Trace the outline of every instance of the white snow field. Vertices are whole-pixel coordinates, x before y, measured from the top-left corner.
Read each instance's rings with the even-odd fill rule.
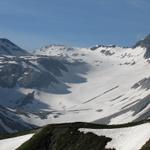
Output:
[[[30,134],[22,136],[12,138],[4,139],[5,140],[0,140],[0,149],[3,150],[14,150],[20,146],[22,145],[20,144],[22,144],[28,140],[33,136],[33,134]]]
[[[140,87],[136,88],[131,88],[134,84],[147,77],[149,77],[150,73],[150,64],[143,56],[146,50],[145,48],[138,47],[134,49],[130,48],[114,47],[100,47],[96,50],[92,50],[87,48],[76,48],[69,50],[66,47],[65,51],[63,46],[50,46],[50,47],[40,51],[39,54],[44,55],[48,55],[53,56],[62,57],[72,62],[81,62],[77,65],[67,66],[69,71],[67,72],[62,72],[63,76],[58,78],[59,81],[66,81],[68,88],[69,92],[66,94],[57,94],[45,92],[37,92],[36,99],[45,103],[53,110],[58,112],[58,115],[51,113],[48,117],[48,119],[44,121],[44,123],[68,122],[73,121],[89,121],[87,122],[95,121],[99,123],[105,123],[109,124],[120,123],[124,123],[132,121],[139,118],[148,112],[150,105],[148,100],[142,100],[149,95],[150,91],[149,89],[145,89]],[[32,115],[33,119],[30,120],[26,118],[27,120],[39,125],[39,124],[43,125],[43,120],[40,119],[36,116]],[[75,78],[74,75],[77,71],[79,78]],[[58,85],[55,85],[57,90]]]
[[[137,150],[141,149],[144,144],[149,140],[150,136],[150,123],[146,123],[148,124],[144,124],[132,127],[127,128],[109,129],[104,129],[100,130],[94,129],[80,129],[80,131],[87,132],[91,132],[97,135],[102,136],[102,135],[105,136],[112,138],[112,141],[107,144],[106,148],[115,148],[117,150]]]
[[[139,81],[145,79],[148,85],[150,73],[150,63],[143,57],[145,53],[146,49],[140,47],[134,48],[110,47],[112,46],[104,47],[105,46],[100,47],[95,50],[91,50],[90,48],[66,48],[60,45],[58,46],[55,45],[41,49],[35,53],[40,56],[22,57],[20,58],[29,59],[31,63],[43,70],[47,69],[40,65],[36,61],[41,55],[52,56],[59,60],[64,59],[71,63],[70,64],[66,63],[65,65],[69,71],[66,72],[61,70],[62,76],[54,76],[60,83],[51,83],[48,89],[33,89],[18,87],[12,89],[4,88],[0,88],[0,104],[6,108],[14,112],[21,112],[16,114],[25,122],[40,126],[51,123],[69,122],[78,121],[96,122],[99,123],[113,124],[130,122],[134,120],[140,120],[149,117],[150,102],[149,100],[150,89],[150,85],[147,87],[140,85]],[[36,100],[31,103],[27,103],[19,110],[17,106],[18,99],[23,95],[33,92],[34,90],[34,96]],[[23,67],[28,67],[25,63]]]
[[[62,76],[56,76],[59,83],[51,84],[48,89],[33,89],[19,87],[19,86],[13,89],[4,88],[0,88],[0,105],[1,105],[15,113],[25,122],[40,126],[53,123],[81,121],[110,124],[118,124],[130,122],[137,120],[148,119],[150,115],[150,86],[149,82],[150,72],[150,63],[143,57],[147,49],[139,47],[135,48],[109,47],[102,46],[95,50],[91,50],[90,48],[76,48],[70,49],[63,46],[58,46],[54,45],[41,50],[37,52],[39,56],[25,57],[23,59],[31,59],[31,61],[34,65],[40,67],[42,71],[45,69],[35,61],[40,55],[53,56],[59,59],[64,59],[71,63],[70,64],[65,64],[69,72],[61,71]],[[145,124],[130,128],[102,130],[89,130],[84,129],[84,132],[91,131],[99,135],[105,135],[114,139],[109,143],[107,147],[114,147],[118,150],[138,150],[149,139],[150,131],[150,124]],[[0,141],[0,146],[5,148],[1,150],[12,150],[31,137],[32,135],[15,138]],[[16,91],[25,95],[34,91],[34,95],[36,100],[21,107],[21,109],[16,108],[16,103],[19,98]],[[11,100],[13,96],[13,103]],[[7,94],[9,91],[10,95]],[[42,116],[46,115],[46,117]]]

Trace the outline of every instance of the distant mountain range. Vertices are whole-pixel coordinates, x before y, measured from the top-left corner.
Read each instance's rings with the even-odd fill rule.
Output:
[[[36,51],[32,54],[16,45],[6,39],[0,39],[0,133],[11,133],[19,131],[23,131],[27,129],[31,129],[48,124],[55,123],[78,122],[80,121],[104,124],[115,124],[126,123],[134,121],[146,120],[150,118],[150,60],[150,34],[144,39],[138,42],[132,47],[121,47],[114,45],[107,46],[103,45],[99,45],[89,48],[80,48],[68,47],[64,45],[50,45],[42,48]],[[146,134],[150,134],[149,131],[142,131]]]

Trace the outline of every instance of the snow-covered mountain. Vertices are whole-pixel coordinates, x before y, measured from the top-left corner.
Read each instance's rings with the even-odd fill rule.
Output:
[[[68,122],[81,121],[101,123],[112,124],[124,123],[132,121],[146,119],[150,117],[150,68],[149,57],[144,56],[150,51],[146,46],[139,44],[131,48],[127,48],[111,45],[113,46],[107,46],[101,45],[90,48],[71,48],[61,45],[51,45],[36,51],[35,55],[21,56],[16,55],[12,56],[5,55],[0,56],[0,103],[1,113],[6,112],[0,119],[1,132],[7,132],[31,128],[34,126],[41,126],[49,123]],[[12,121],[16,122],[16,117],[20,124],[14,128]],[[11,127],[10,124],[10,118],[11,120]]]
[[[144,53],[144,57],[147,58],[145,59],[150,58],[150,34],[147,36],[142,40],[137,42],[134,46],[135,47],[142,46],[140,47],[145,47],[147,49],[145,55]]]
[[[75,49],[64,45],[55,44],[51,44],[53,45],[50,45],[43,47],[40,49],[35,51],[34,53],[38,55],[51,56],[64,56],[64,54],[67,54],[67,51],[71,51]]]
[[[28,55],[29,53],[16,45],[7,39],[1,38],[0,39],[0,55],[8,55],[15,56]]]

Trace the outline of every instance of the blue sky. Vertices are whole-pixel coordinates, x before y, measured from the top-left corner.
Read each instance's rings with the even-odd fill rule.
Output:
[[[38,48],[42,46],[54,43],[59,44],[66,44],[72,46],[87,47],[92,46],[98,44],[116,44],[124,46],[131,46],[138,40],[142,38],[146,35],[150,33],[150,0],[0,0],[0,37],[8,38],[17,44],[27,49],[33,49]]]

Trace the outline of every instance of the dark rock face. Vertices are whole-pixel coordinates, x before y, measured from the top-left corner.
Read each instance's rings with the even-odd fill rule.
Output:
[[[57,60],[53,59],[46,58],[48,59],[39,59],[38,62],[40,64],[46,68],[48,70],[57,76],[62,76],[61,70],[65,71],[66,73],[68,71],[66,67],[61,63]]]
[[[0,71],[0,86],[4,88],[12,88],[17,86],[21,87],[32,88],[38,88],[36,89],[42,88],[46,88],[52,83],[58,83],[57,79],[54,77],[58,76],[62,76],[61,71],[63,71],[67,72],[67,68],[65,66],[63,62],[50,58],[40,58],[36,60],[33,61],[40,65],[36,65],[35,66],[33,62],[31,64],[30,60],[25,60],[22,58],[7,58],[3,59],[3,66]],[[27,67],[24,66],[26,65]]]
[[[14,88],[19,87],[28,88],[41,89],[45,90],[46,89],[50,89],[52,93],[69,93],[69,86],[65,83],[77,83],[86,82],[86,78],[83,77],[78,74],[84,74],[87,72],[88,68],[85,63],[80,62],[76,62],[70,63],[69,61],[55,57],[39,56],[31,56],[13,57],[1,56],[0,59],[0,87],[5,88]],[[73,66],[77,66],[79,65],[83,65],[85,66],[85,70],[74,71],[74,75],[72,71],[72,78],[67,78],[60,80],[62,81],[58,80],[63,76],[63,73],[68,73],[69,71],[68,67]]]
[[[145,54],[144,53],[144,58],[148,59],[149,57],[150,59],[150,47],[148,47]]]
[[[9,133],[13,133],[17,131],[21,131],[34,128],[34,126],[32,125],[30,125],[26,123],[17,116],[16,115],[15,113],[7,109],[0,105],[0,121],[1,119],[0,126],[0,134]],[[5,124],[5,128],[4,126]]]
[[[35,94],[34,90],[32,93],[28,93],[22,100],[21,102],[19,99],[18,104],[19,102],[18,107],[21,107],[29,103],[33,103],[32,102],[34,99],[34,92]]]
[[[140,149],[142,150],[150,150],[150,138],[149,141],[147,141],[145,145]]]
[[[6,55],[17,56],[24,55],[28,55],[29,53],[16,45],[7,39],[1,38],[0,39],[0,55]]]
[[[106,56],[110,56],[116,54],[113,52],[108,51],[110,50],[100,50],[102,51],[100,52]]]
[[[138,42],[134,45],[134,48],[139,46],[144,47],[147,49],[145,55],[144,53],[144,58],[148,59],[149,57],[150,59],[150,34],[147,36],[142,40]]]
[[[79,131],[78,128],[75,128],[68,125],[64,126],[55,126],[51,125],[46,127],[38,133],[33,136],[30,140],[26,142],[19,148],[17,150],[59,150],[115,150],[113,149],[106,149],[105,147],[107,143],[111,141],[111,138],[110,138],[103,136],[98,136],[92,133],[84,133]]]
[[[146,78],[145,78],[136,83],[131,87],[134,89],[136,89],[140,87],[142,89],[149,90],[150,88],[150,77]]]
[[[100,44],[102,45],[97,45],[93,47],[89,48],[92,50],[95,50],[101,47],[104,48],[115,48],[117,46],[115,45],[104,45]]]
[[[150,48],[150,34],[147,36],[142,40],[137,42],[134,46],[135,47],[141,46],[142,47]]]
[[[21,76],[21,73],[22,75],[24,71],[23,70],[21,67],[21,65],[17,64],[5,64],[3,68],[1,69],[0,74],[0,86],[2,87],[6,87],[11,88],[15,86],[16,86],[17,79]]]

